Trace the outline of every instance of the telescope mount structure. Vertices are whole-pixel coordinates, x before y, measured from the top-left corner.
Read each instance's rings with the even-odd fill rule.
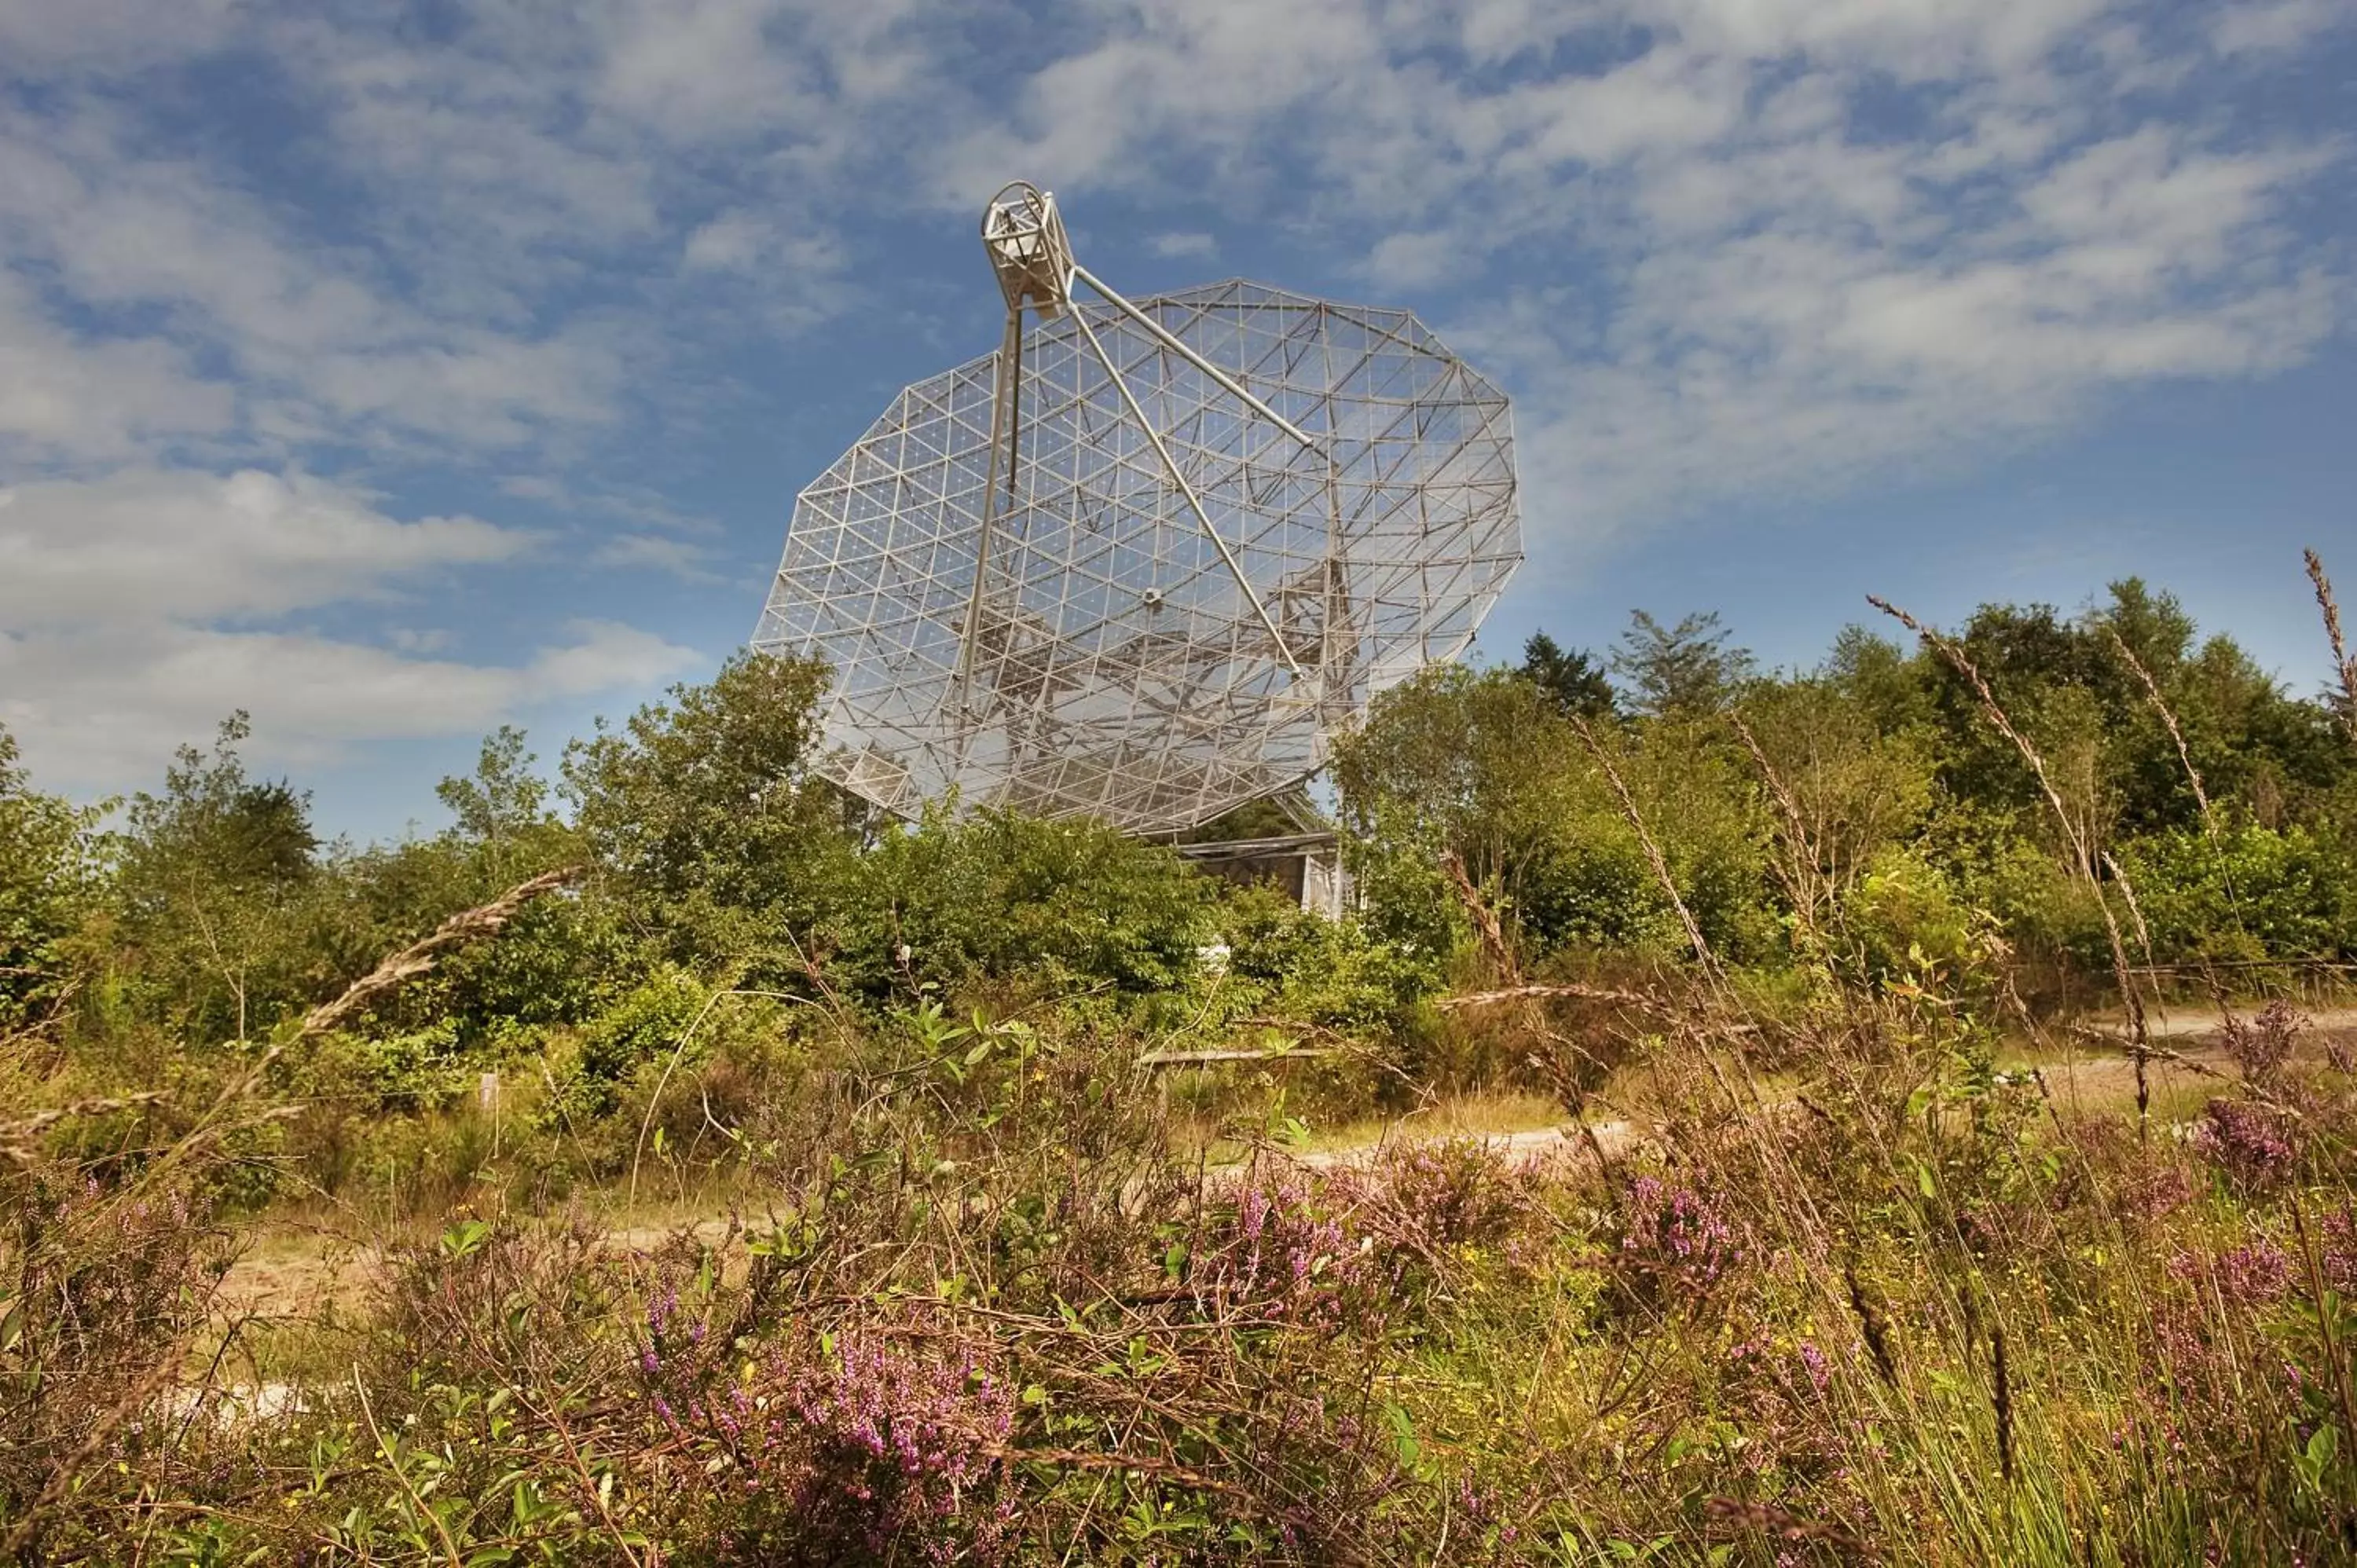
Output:
[[[934,800],[1102,818],[1135,833],[1173,838],[1254,800],[1297,792],[1376,693],[1464,650],[1522,556],[1508,400],[1406,311],[1351,306],[1236,279],[1130,301],[1078,263],[1053,196],[1018,181],[990,201],[980,233],[1006,306],[999,349],[906,388],[864,435],[801,493],[755,647],[826,660],[836,680],[822,720],[832,748],[821,770],[887,811],[911,818]]]

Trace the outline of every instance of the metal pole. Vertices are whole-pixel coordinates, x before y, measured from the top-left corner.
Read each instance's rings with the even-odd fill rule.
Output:
[[[962,635],[954,682],[957,708],[957,732],[961,748],[967,738],[973,660],[994,523],[997,514],[999,467],[1004,438],[1019,435],[1009,429],[1008,409],[1010,383],[1019,380],[1021,317],[1019,310],[1009,312],[1001,349],[994,363],[990,454],[981,521],[977,538],[974,575]],[[1011,499],[1015,483],[1010,470],[1007,488]]]
[[[1151,317],[1074,262],[1072,274],[1111,304],[1135,321],[1168,349],[1181,356],[1203,373],[1313,453],[1322,453],[1319,444],[1225,372],[1200,355]]]
[[[1084,312],[1076,308],[1071,316],[1157,454],[1169,479],[1183,496],[1208,538],[1214,544],[1297,682],[1308,681],[1229,546],[1213,525],[1195,491],[1179,469],[1126,381],[1087,322]]]

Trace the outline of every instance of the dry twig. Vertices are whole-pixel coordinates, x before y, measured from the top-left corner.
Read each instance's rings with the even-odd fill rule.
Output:
[[[2219,832],[2215,813],[2201,776],[2194,763],[2177,718],[2147,666],[2136,657],[2115,627],[2106,622],[2105,629],[2117,654],[2137,677],[2146,693],[2149,703],[2162,720],[2173,742],[2201,812],[2205,832],[2214,844],[2219,841]]]
[[[1575,716],[1569,722],[1601,768],[1612,789],[1624,817],[1637,835],[1652,870],[1678,915],[1704,971],[1717,980],[1724,977],[1696,920],[1679,892],[1666,859],[1643,820],[1626,784],[1585,719]]]
[[[1526,1000],[1581,999],[1663,1010],[1670,1005],[1663,999],[1638,993],[1578,983],[1555,983],[1551,984],[1526,984],[1444,998],[1433,1003],[1434,1010],[1444,1013]]]
[[[1473,885],[1462,857],[1453,849],[1442,854],[1442,865],[1449,876],[1460,902],[1474,923],[1484,948],[1499,975],[1510,981],[1519,982],[1522,973],[1504,935],[1501,922],[1495,909]]]
[[[1817,845],[1796,799],[1738,711],[1730,710],[1727,716],[1747,749],[1784,820],[1782,831],[1787,852],[1778,867],[1805,929],[1814,935],[1818,909],[1835,906],[1830,881],[1819,863]]]
[[[35,1156],[29,1142],[49,1127],[68,1119],[99,1116],[146,1106],[168,1097],[166,1090],[146,1090],[123,1096],[88,1099],[48,1110],[0,1126],[0,1156],[27,1165]]]
[[[429,935],[389,956],[335,999],[307,1014],[296,1036],[298,1040],[331,1030],[381,995],[431,970],[443,951],[469,940],[497,933],[533,900],[578,880],[586,868],[576,865],[548,872],[512,887],[490,903],[449,917]]]

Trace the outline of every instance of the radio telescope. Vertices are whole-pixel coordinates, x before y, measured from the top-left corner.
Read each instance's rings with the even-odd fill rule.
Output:
[[[905,817],[944,797],[1051,815],[1092,814],[1136,833],[1177,832],[1299,784],[1324,765],[1329,736],[1361,714],[1373,693],[1464,650],[1522,556],[1508,401],[1406,311],[1349,306],[1236,279],[1130,302],[1076,263],[1052,195],[1017,182],[990,202],[981,231],[1007,306],[1000,349],[906,388],[866,435],[798,496],[782,561],[752,644],[758,649],[824,659],[835,675],[822,723],[832,750],[820,770],[880,808]]]

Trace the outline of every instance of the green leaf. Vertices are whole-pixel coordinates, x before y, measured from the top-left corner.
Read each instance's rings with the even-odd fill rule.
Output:
[[[446,1231],[440,1241],[441,1248],[452,1258],[464,1258],[478,1251],[491,1233],[492,1226],[489,1221],[469,1219]]]
[[[2322,1425],[2312,1434],[2306,1446],[2305,1456],[2319,1476],[2331,1463],[2337,1453],[2339,1440],[2337,1428],[2330,1425]]]
[[[1386,1419],[1394,1433],[1395,1452],[1402,1468],[1416,1478],[1423,1478],[1424,1467],[1421,1445],[1415,1433],[1412,1419],[1405,1408],[1396,1402],[1387,1402],[1383,1407]]]

